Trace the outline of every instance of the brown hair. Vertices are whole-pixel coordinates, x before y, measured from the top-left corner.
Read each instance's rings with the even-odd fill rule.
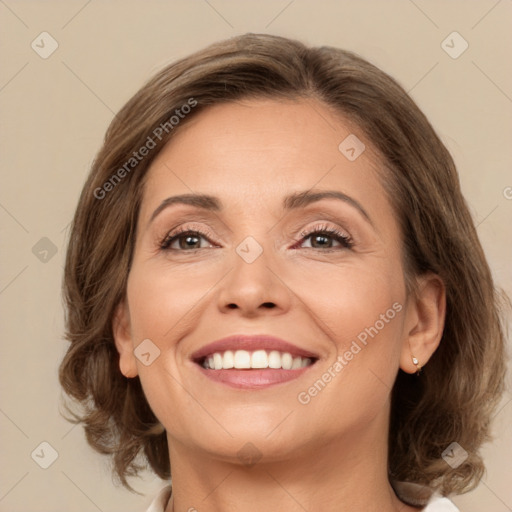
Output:
[[[444,494],[468,491],[478,483],[485,469],[478,451],[481,443],[489,439],[490,419],[504,387],[504,335],[500,315],[506,297],[496,289],[464,197],[452,158],[421,111],[397,82],[373,65],[353,53],[332,47],[310,48],[298,41],[271,35],[247,34],[211,45],[162,69],[135,94],[112,120],[81,194],[70,232],[63,285],[66,308],[66,337],[71,343],[60,367],[59,379],[65,391],[83,406],[81,414],[73,413],[76,422],[83,422],[88,442],[100,452],[112,455],[114,471],[128,489],[126,477],[136,475],[146,461],[162,479],[171,477],[166,435],[147,403],[138,378],[126,379],[119,370],[119,357],[113,340],[112,319],[116,307],[124,297],[133,249],[145,174],[154,158],[180,127],[206,107],[243,98],[317,99],[359,127],[379,156],[385,171],[381,177],[397,215],[403,238],[404,275],[410,291],[414,276],[430,271],[439,275],[446,285],[447,307],[445,327],[441,343],[419,377],[399,371],[392,393],[388,464],[390,479],[416,482],[438,489]],[[454,470],[440,457],[444,449],[455,440],[470,454],[466,460]],[[143,159],[131,160],[151,137],[154,144]],[[189,114],[172,120],[178,109]]]

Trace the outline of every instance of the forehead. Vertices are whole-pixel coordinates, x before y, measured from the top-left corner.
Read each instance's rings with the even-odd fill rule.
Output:
[[[359,128],[317,101],[310,99],[295,100],[252,99],[212,106],[197,114],[181,127],[151,165],[146,181],[141,216],[147,217],[158,204],[171,194],[200,193],[218,196],[224,203],[257,211],[281,202],[283,196],[291,192],[322,188],[336,189],[373,203],[375,207],[385,207],[386,200],[375,173],[377,156]],[[350,160],[343,151],[345,140],[365,142],[365,150],[354,160]],[[354,148],[360,152],[362,146]]]

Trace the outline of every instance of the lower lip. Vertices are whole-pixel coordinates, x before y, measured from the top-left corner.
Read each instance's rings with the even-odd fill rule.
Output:
[[[291,370],[275,369],[250,369],[238,370],[234,369],[224,370],[216,370],[206,369],[196,363],[197,368],[207,377],[212,380],[239,389],[261,389],[293,380],[301,376],[310,368],[314,365],[314,363],[305,367]]]

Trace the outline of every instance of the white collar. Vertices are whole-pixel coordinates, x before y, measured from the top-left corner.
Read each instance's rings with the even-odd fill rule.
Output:
[[[395,481],[392,484],[399,498],[411,505],[422,506],[426,507],[421,512],[460,512],[451,500],[436,493],[427,487],[410,482],[399,482]],[[169,484],[162,488],[149,507],[146,512],[164,512],[171,495],[172,489],[171,485]]]

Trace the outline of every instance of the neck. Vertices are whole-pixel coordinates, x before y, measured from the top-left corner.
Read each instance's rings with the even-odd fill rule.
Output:
[[[342,512],[346,511],[385,512],[408,512],[420,510],[406,505],[397,498],[389,482],[387,472],[387,417],[362,431],[353,432],[332,440],[311,444],[296,450],[285,460],[265,462],[265,457],[251,466],[224,460],[203,451],[192,450],[175,439],[169,438],[173,493],[165,512],[175,512],[183,510],[199,510],[203,512],[220,512],[228,510],[241,510],[248,512],[267,510],[278,512]]]

